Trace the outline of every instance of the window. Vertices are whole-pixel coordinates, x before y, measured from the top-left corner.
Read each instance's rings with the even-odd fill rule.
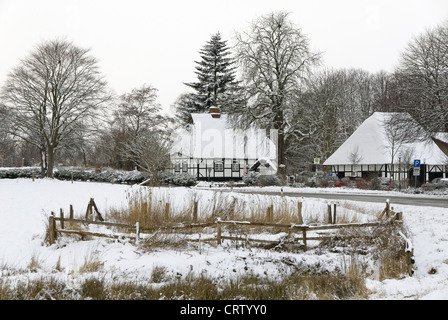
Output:
[[[174,168],[175,172],[180,172],[180,163],[175,163],[175,164]]]
[[[182,172],[188,172],[188,166],[187,162],[183,162],[182,167]]]
[[[223,162],[215,162],[214,164],[214,168],[215,172],[222,172],[224,171]]]
[[[234,161],[231,166],[232,173],[233,172],[239,172],[240,170],[240,164],[238,162]]]

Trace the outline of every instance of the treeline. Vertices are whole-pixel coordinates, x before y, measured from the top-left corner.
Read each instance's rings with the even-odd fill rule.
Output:
[[[230,115],[235,127],[245,127],[255,123],[262,128],[278,130],[278,159],[282,173],[291,173],[306,169],[315,157],[325,159],[335,151],[367,117],[376,111],[389,112],[408,112],[425,128],[429,135],[448,130],[448,22],[443,23],[413,38],[403,50],[395,70],[372,73],[358,69],[333,69],[325,66],[323,53],[310,50],[309,39],[291,19],[288,13],[274,12],[255,19],[246,29],[235,34],[235,42],[230,45],[217,33],[199,50],[200,58],[194,71],[197,76],[197,82],[185,83],[187,90],[179,95],[172,105],[174,116],[165,115],[157,99],[157,89],[147,83],[119,96],[112,94],[98,67],[97,61],[89,51],[63,39],[45,41],[39,45],[11,71],[2,87],[0,99],[0,166],[40,165],[42,176],[52,177],[55,164],[106,167],[129,170],[137,168],[158,179],[158,175],[170,165],[169,149],[175,127],[187,125],[191,112],[206,112],[213,106]]]

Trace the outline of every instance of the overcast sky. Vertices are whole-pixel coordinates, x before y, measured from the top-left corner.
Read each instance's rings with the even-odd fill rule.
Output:
[[[178,0],[148,1],[78,0],[74,1],[58,0],[0,0],[0,86],[4,83],[8,72],[33,50],[38,43],[58,37],[63,37],[79,46],[91,49],[91,53],[99,60],[101,69],[111,88],[119,95],[147,83],[159,90],[159,102],[166,108],[173,104],[177,97],[189,88],[182,83],[195,81],[195,61],[199,60],[199,51],[214,33],[219,32],[231,47],[235,32],[248,30],[250,23],[259,16],[275,11],[286,11],[291,13],[290,18],[309,38],[313,49],[324,53],[324,66],[338,68],[361,68],[374,73],[381,70],[392,71],[408,41],[428,28],[439,24],[448,19],[448,0],[442,0],[268,0]]]

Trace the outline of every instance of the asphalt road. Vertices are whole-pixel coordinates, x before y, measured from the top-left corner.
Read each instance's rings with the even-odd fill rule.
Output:
[[[448,208],[448,198],[433,196],[421,196],[423,195],[409,196],[390,195],[384,194],[364,194],[342,193],[329,193],[325,192],[319,193],[311,193],[301,192],[283,192],[283,195],[293,197],[307,197],[334,200],[349,200],[367,202],[380,202],[385,203],[388,198],[392,206],[396,204],[419,206],[428,206]],[[266,194],[278,195],[282,194],[280,192],[268,191],[245,191],[234,188],[233,192],[242,192]]]

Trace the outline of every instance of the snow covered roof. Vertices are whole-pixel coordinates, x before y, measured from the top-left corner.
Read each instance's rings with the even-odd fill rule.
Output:
[[[172,148],[172,154],[176,154],[180,153],[185,157],[199,158],[203,159],[212,158],[230,158],[241,159],[245,158],[252,159],[265,158],[276,159],[276,147],[272,139],[267,138],[266,130],[254,128],[247,130],[234,129],[226,114],[221,114],[220,118],[213,118],[210,113],[202,113],[204,114],[193,113],[191,116],[193,122],[189,130],[184,129],[178,132],[177,138]]]
[[[448,143],[448,132],[437,132],[433,137],[445,143]]]
[[[403,118],[407,121],[413,121],[415,126],[419,126],[408,113],[387,113],[375,112],[359,126],[351,136],[322,164],[325,165],[339,165],[362,164],[386,164],[391,163],[393,153],[394,157],[393,162],[398,164],[400,156],[402,161],[413,163],[413,159],[420,159],[422,164],[429,164],[434,165],[447,163],[448,158],[432,140],[428,141],[423,141],[420,139],[415,139],[409,138],[401,140],[397,138],[392,138],[391,130],[388,130],[386,123],[391,120],[393,116],[399,116]]]

